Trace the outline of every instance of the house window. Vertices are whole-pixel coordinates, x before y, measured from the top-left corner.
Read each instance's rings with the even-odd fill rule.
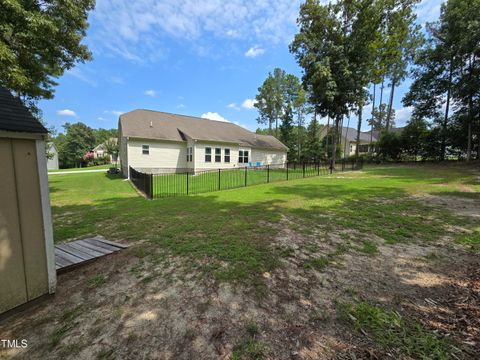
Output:
[[[359,145],[359,152],[362,153],[367,153],[369,150],[369,145],[367,144],[361,144],[363,145]]]
[[[225,150],[224,148],[224,162],[226,163],[230,163],[230,149],[226,148]]]
[[[149,155],[149,145],[142,145],[142,154],[145,155]]]
[[[206,147],[205,150],[205,162],[211,162],[211,156],[212,158],[211,151],[212,149],[210,147]]]
[[[187,147],[187,162],[192,162],[193,160],[193,147]]]
[[[215,148],[215,162],[221,162],[221,148]]]
[[[239,163],[242,163],[247,164],[249,160],[248,158],[249,154],[249,151],[245,150],[239,150]]]

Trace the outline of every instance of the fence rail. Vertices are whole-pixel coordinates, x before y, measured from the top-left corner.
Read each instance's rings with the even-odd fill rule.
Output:
[[[237,188],[279,181],[285,181],[316,176],[326,175],[333,172],[330,164],[326,162],[319,162],[315,163],[294,163],[274,164],[259,166],[250,166],[227,169],[204,170],[193,173],[188,171],[177,173],[168,172],[157,174],[148,174],[140,172],[130,166],[130,179],[137,189],[150,199],[165,197],[183,196]],[[357,170],[362,168],[364,162],[344,159],[337,162],[337,171]]]

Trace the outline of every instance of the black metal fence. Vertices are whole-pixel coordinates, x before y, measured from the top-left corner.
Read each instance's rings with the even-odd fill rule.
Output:
[[[130,167],[130,177],[134,185],[150,199],[164,197],[183,196],[236,188],[279,181],[285,181],[329,174],[333,170],[328,162],[318,162],[316,163],[295,163],[275,164],[259,166],[250,166],[234,168],[196,171],[195,173],[189,172],[182,172],[178,173],[168,172],[156,174],[148,174],[140,172]],[[341,159],[336,166],[336,171],[345,171],[362,169],[363,162],[353,160]]]
[[[144,193],[147,198],[152,199],[154,198],[153,186],[153,182],[154,174],[149,174],[143,173],[136,170],[130,166],[129,169],[130,179],[137,189],[143,193]]]

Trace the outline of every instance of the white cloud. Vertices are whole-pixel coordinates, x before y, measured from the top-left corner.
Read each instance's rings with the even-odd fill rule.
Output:
[[[61,110],[57,110],[57,115],[63,116],[76,117],[77,117],[77,113],[76,115],[75,111],[68,109],[65,109]]]
[[[411,115],[413,110],[413,107],[409,106],[411,107],[404,107],[400,109],[395,111],[395,126],[398,127],[405,126],[408,120],[410,120]]]
[[[106,121],[106,119],[102,117],[98,117],[97,119],[101,121]]]
[[[249,58],[254,58],[258,56],[263,55],[265,52],[266,51],[262,48],[258,46],[254,46],[249,49],[248,50],[244,55]]]
[[[143,93],[147,96],[154,97],[156,96],[156,91],[154,90],[147,90]]]
[[[230,122],[230,121],[226,119],[218,113],[216,112],[208,112],[201,115],[201,118],[220,121],[226,122]]]
[[[235,103],[231,103],[227,105],[227,107],[232,109],[239,110],[240,110],[240,107]]]
[[[208,0],[201,1],[195,0],[145,0],[139,1],[119,0],[98,1],[95,10],[91,15],[91,26],[97,30],[89,38],[99,50],[105,50],[132,61],[155,61],[167,55],[168,51],[165,45],[168,38],[190,41],[186,46],[190,48],[194,44],[203,48],[212,45],[212,39],[252,41],[273,44],[288,44],[297,30],[296,21],[301,0],[261,0],[256,2],[254,7],[248,0],[234,0],[230,1]],[[216,47],[221,46],[224,42],[216,42]]]
[[[179,108],[185,108],[185,105],[183,104],[178,104],[180,105],[177,105],[177,108],[181,109]]]
[[[253,109],[255,104],[258,102],[254,99],[247,99],[242,103],[242,107],[246,109]]]
[[[97,86],[97,83],[93,80],[86,76],[80,69],[76,68],[71,68],[65,72],[65,74],[70,75],[80,80],[93,86]]]
[[[119,116],[125,113],[124,111],[112,110],[106,110],[105,109],[104,114],[112,114],[116,116]]]

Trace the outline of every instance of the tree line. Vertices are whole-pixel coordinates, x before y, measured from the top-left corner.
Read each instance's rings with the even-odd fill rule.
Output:
[[[278,68],[271,72],[258,90],[255,105],[259,112],[258,123],[267,128],[258,130],[276,136],[288,146],[290,160],[314,160],[327,156],[334,166],[339,153],[338,144],[343,123],[353,115],[357,116],[356,133],[357,143],[355,156],[358,160],[363,110],[366,105],[371,105],[371,113],[367,121],[371,134],[380,134],[378,142],[370,146],[369,156],[395,160],[416,157],[441,160],[452,157],[470,159],[480,157],[480,76],[478,60],[480,53],[480,22],[476,19],[480,9],[480,0],[450,0],[442,4],[440,17],[437,21],[427,24],[424,30],[416,22],[415,7],[419,0],[342,0],[324,5],[319,0],[307,0],[301,7],[297,21],[299,30],[289,47],[302,70],[301,79]],[[409,76],[414,80],[402,101],[404,106],[413,108],[412,115],[402,133],[394,132],[395,112],[393,105],[395,90]],[[318,135],[322,126],[318,122],[318,116],[327,117],[328,135],[320,141]],[[385,100],[385,91],[388,87],[390,96]],[[311,119],[307,126],[307,118]]]

